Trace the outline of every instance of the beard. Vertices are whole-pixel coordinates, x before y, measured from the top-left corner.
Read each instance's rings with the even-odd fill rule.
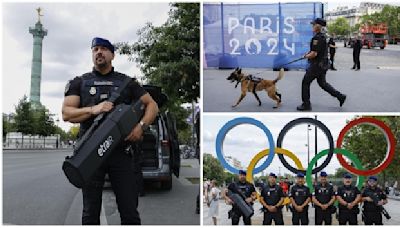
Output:
[[[100,69],[106,68],[108,65],[108,64],[104,56],[97,56],[95,60],[95,66]]]

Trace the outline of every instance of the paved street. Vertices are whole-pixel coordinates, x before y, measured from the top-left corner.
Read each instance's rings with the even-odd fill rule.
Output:
[[[397,209],[400,208],[400,201],[396,200],[389,199],[389,203],[385,207],[388,212],[392,218],[389,220],[383,217],[383,223],[386,225],[400,225],[400,211]],[[231,206],[226,205],[224,201],[220,199],[219,204],[219,216],[217,219],[218,225],[231,225],[231,220],[228,220],[228,212],[231,208]],[[256,202],[254,207],[255,211],[255,215],[252,218],[252,225],[262,225],[263,219],[263,215],[260,211],[261,205],[259,202]],[[212,218],[208,216],[208,212],[209,208],[203,203],[203,225],[212,225]],[[288,213],[284,207],[283,210],[284,225],[292,225],[291,219],[291,215],[290,210]],[[310,205],[309,210],[309,215],[310,225],[314,225],[315,223],[314,209]],[[365,224],[361,220],[361,213],[358,216],[358,225]],[[338,225],[338,221],[333,217],[332,221],[333,225]],[[242,220],[240,220],[240,224],[244,224]]]
[[[36,225],[68,225],[81,224],[82,198],[81,191],[71,185],[62,172],[61,166],[65,156],[71,154],[71,151],[52,151],[3,151],[3,224]],[[146,186],[147,195],[140,198],[139,210],[143,224],[199,224],[200,216],[195,214],[195,203],[199,188],[199,184],[192,184],[187,178],[199,178],[199,165],[197,160],[182,160],[181,177],[173,179],[173,187],[171,191],[160,191],[153,185]],[[101,216],[101,224],[117,225],[121,223],[115,201],[115,197],[111,189],[105,189],[103,193],[103,208]]]
[[[332,97],[318,86],[315,80],[311,86],[311,99],[313,111],[322,112],[400,112],[400,90],[397,88],[400,83],[400,45],[390,45],[385,50],[375,49],[362,49],[361,54],[361,71],[354,71],[349,69],[352,67],[352,49],[343,47],[343,43],[339,42],[337,52],[335,66],[339,71],[328,71],[327,76],[327,81],[335,88],[347,95],[347,100],[343,107],[339,107],[339,103],[337,99]],[[204,110],[208,112],[289,112],[296,111],[296,107],[301,103],[301,82],[305,72],[303,71],[292,71],[286,72],[282,80],[278,82],[277,86],[279,91],[282,95],[282,106],[278,109],[272,109],[275,104],[264,92],[257,92],[263,106],[259,106],[253,94],[249,93],[235,109],[230,106],[235,104],[240,95],[240,91],[239,87],[235,89],[233,84],[226,80],[233,70],[205,69],[203,79],[203,98]],[[264,71],[259,76],[265,79],[276,79],[277,73],[267,69],[242,69],[247,74],[256,74],[257,72]]]

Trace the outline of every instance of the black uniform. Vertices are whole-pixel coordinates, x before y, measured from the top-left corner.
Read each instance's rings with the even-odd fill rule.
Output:
[[[349,225],[358,225],[357,216],[359,212],[359,208],[356,204],[352,209],[348,209],[346,206],[342,205],[339,202],[339,225],[346,225],[346,223],[349,223]],[[361,194],[357,187],[351,185],[349,186],[343,186],[339,187],[336,193],[336,195],[341,197],[342,199],[348,203],[352,202],[356,199],[357,195]]]
[[[252,196],[253,192],[256,192],[254,185],[248,182],[243,183],[239,181],[240,182],[232,183],[228,186],[228,190],[235,192],[239,191],[247,198]],[[233,205],[232,209],[232,213],[231,217],[232,221],[232,225],[238,225],[239,223],[240,217],[243,216],[243,221],[245,225],[251,225],[251,218],[245,218],[238,207],[234,205]]]
[[[295,203],[298,205],[302,205],[307,199],[311,197],[310,189],[306,186],[303,185],[301,186],[297,184],[292,187],[290,192],[289,197],[294,199]],[[308,205],[307,205],[303,208],[303,212],[299,212],[294,208],[293,207],[292,224],[295,225],[300,225],[300,221],[302,226],[303,225],[307,225],[309,224],[308,213]]]
[[[324,185],[320,184],[316,186],[313,195],[321,204],[326,204],[330,202],[335,193],[334,194],[333,186],[327,183]],[[323,209],[315,204],[315,225],[320,225],[324,222],[325,225],[331,225],[332,223],[332,209],[333,205],[332,205],[325,210],[321,210]]]
[[[309,66],[306,71],[306,73],[302,81],[302,100],[304,105],[310,106],[310,86],[313,80],[317,79],[318,85],[332,96],[333,96],[339,99],[343,98],[345,96],[333,88],[330,84],[326,82],[326,73],[329,67],[327,55],[327,47],[326,36],[322,33],[317,33],[312,39],[310,45],[310,51],[314,51],[317,52],[317,56],[313,59],[309,59]]]
[[[263,198],[265,203],[270,206],[273,206],[279,203],[280,200],[283,199],[284,195],[282,188],[279,185],[275,185],[271,186],[267,184],[262,188],[261,195]],[[278,207],[276,212],[270,212],[264,207],[265,213],[264,211],[264,216],[263,225],[270,225],[272,224],[272,220],[274,220],[275,225],[284,225],[282,211],[282,207],[284,206],[279,206],[281,207]]]
[[[362,45],[361,40],[357,39],[356,39],[353,45],[353,68],[351,69],[360,69],[360,54],[362,47]]]
[[[374,202],[370,202],[366,201],[363,204],[363,209],[364,219],[365,225],[383,225],[382,220],[381,207],[378,207]],[[370,194],[374,195],[378,200],[379,201],[387,198],[385,192],[381,189],[377,187],[376,186],[373,190],[371,187],[367,187],[363,190],[362,197],[366,197],[371,195]]]
[[[86,185],[82,187],[83,203],[82,224],[92,224],[99,225],[102,200],[102,194],[105,174],[108,173],[116,198],[121,219],[121,224],[140,224],[141,222],[137,209],[138,203],[138,193],[136,179],[140,168],[132,162],[132,154],[126,153],[127,144],[123,143],[117,147],[107,160],[96,172],[92,178]],[[76,95],[80,97],[80,107],[91,107],[109,98],[112,90],[116,90],[127,76],[123,74],[116,72],[112,68],[112,71],[105,75],[101,75],[98,71],[94,70],[79,77],[76,77],[67,84],[65,92],[65,96]],[[131,104],[147,92],[133,79],[126,89],[121,93],[121,97],[115,102],[115,105],[122,103]],[[80,126],[79,137],[81,137],[93,122],[95,116],[81,123]]]
[[[331,47],[329,46],[331,45],[335,46],[335,42],[334,42],[333,38],[330,38],[328,43],[329,47],[330,61],[330,68],[331,70],[335,70],[334,65],[334,60],[336,49],[337,48]]]

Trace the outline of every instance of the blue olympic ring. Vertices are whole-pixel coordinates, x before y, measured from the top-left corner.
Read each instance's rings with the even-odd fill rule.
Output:
[[[258,167],[254,168],[254,174],[261,172],[265,169],[272,163],[275,153],[275,143],[271,131],[261,122],[255,119],[251,118],[243,117],[239,117],[241,118],[236,118],[229,121],[221,128],[217,135],[216,140],[216,154],[223,167],[232,173],[237,174],[239,173],[239,170],[229,164],[225,159],[223,152],[223,143],[225,139],[226,134],[233,128],[239,125],[244,124],[249,124],[254,125],[260,128],[264,132],[268,139],[269,145],[269,154],[264,162]]]

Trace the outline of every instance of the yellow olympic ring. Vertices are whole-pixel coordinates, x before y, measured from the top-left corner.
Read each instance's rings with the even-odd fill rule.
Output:
[[[253,171],[258,162],[264,157],[268,155],[269,153],[269,148],[258,153],[251,161],[247,169],[246,180],[251,183],[254,183],[253,176]],[[297,156],[295,154],[288,150],[281,148],[275,148],[275,153],[280,154],[287,156],[292,159],[299,170],[305,170],[301,162]],[[260,195],[257,191],[257,199],[259,199]],[[287,202],[287,199],[284,200]]]

